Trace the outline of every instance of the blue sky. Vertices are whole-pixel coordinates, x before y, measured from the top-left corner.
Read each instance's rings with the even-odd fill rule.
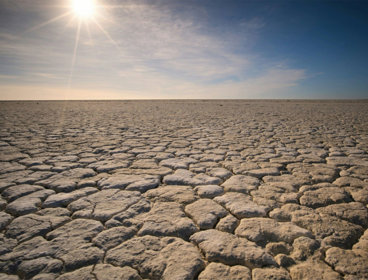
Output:
[[[71,9],[71,0],[0,0],[0,99],[110,99],[209,98],[368,98],[368,1],[279,1],[191,0],[131,1],[95,0],[97,5],[94,18],[81,20]]]

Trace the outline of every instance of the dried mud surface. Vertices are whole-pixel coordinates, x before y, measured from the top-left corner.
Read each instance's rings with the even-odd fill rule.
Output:
[[[277,279],[368,279],[368,103],[364,101],[250,101],[244,100],[192,101],[161,101],[0,102],[0,279]]]

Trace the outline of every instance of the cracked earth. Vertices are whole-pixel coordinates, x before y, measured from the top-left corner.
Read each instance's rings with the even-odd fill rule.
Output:
[[[0,279],[100,279],[275,279],[368,279],[368,102],[303,101],[130,101],[86,102],[1,102],[0,108]]]

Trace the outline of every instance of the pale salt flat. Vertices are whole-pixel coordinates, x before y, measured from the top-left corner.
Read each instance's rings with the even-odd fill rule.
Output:
[[[0,279],[264,279],[368,279],[368,101],[211,100],[159,100],[148,101],[0,102]]]

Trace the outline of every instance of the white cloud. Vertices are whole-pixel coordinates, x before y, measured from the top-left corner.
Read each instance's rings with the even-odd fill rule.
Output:
[[[233,49],[236,42],[227,40],[229,36],[225,34],[218,36],[210,35],[208,31],[208,27],[201,21],[195,18],[194,14],[192,18],[184,18],[177,14],[173,14],[168,8],[145,4],[139,4],[135,5],[130,5],[119,11],[119,18],[115,25],[106,26],[121,47],[122,55],[126,63],[131,60],[133,65],[138,58],[145,64],[155,68],[159,71],[166,72],[171,75],[179,75],[185,79],[193,79],[197,81],[206,81],[220,78],[225,75],[237,75],[246,68],[250,66],[250,61],[245,54],[238,55],[234,54]],[[105,21],[100,23],[104,25]]]
[[[0,33],[0,56],[11,57],[21,73],[23,85],[17,85],[9,83],[2,85],[0,99],[10,99],[18,93],[26,99],[59,99],[72,98],[77,99],[170,98],[276,98],[278,93],[296,86],[306,76],[303,69],[289,69],[285,64],[278,68],[261,64],[255,51],[244,46],[247,42],[257,40],[255,35],[266,24],[260,17],[239,22],[238,29],[220,33],[209,25],[202,11],[184,14],[174,13],[168,6],[131,2],[119,8],[102,10],[98,21],[116,43],[115,46],[96,25],[90,24],[90,37],[83,26],[73,75],[72,90],[65,90],[70,71],[76,28],[75,22],[65,20],[60,22],[55,22],[21,38],[10,33]],[[278,64],[274,61],[268,65]]]
[[[131,98],[134,94],[128,92],[124,94],[120,92],[110,91],[103,91],[88,89],[70,89],[44,85],[46,86],[8,85],[0,85],[0,100],[80,100],[87,99],[85,100],[104,99],[120,99]]]
[[[7,85],[0,85],[0,99],[7,100],[18,100],[27,99],[44,100],[85,99],[158,99],[173,98],[178,99],[183,98],[198,99],[217,99],[230,98],[234,99],[249,98],[254,98],[258,99],[267,98],[277,98],[284,95],[284,91],[296,86],[299,81],[305,78],[305,74],[303,70],[281,69],[272,69],[263,75],[240,82],[228,82],[217,85],[201,85],[187,81],[181,81],[170,79],[159,73],[152,72],[149,76],[144,72],[132,72],[128,75],[122,76],[126,87],[123,89],[103,88],[105,87],[91,89],[89,88],[74,88],[70,89],[50,85],[38,86],[33,86],[11,84]]]
[[[118,28],[110,25],[114,37],[122,39],[117,41],[124,53],[123,57],[126,67],[118,70],[119,76],[123,78],[120,84],[133,86],[137,80],[137,86],[132,87],[148,90],[153,87],[175,92],[181,97],[185,96],[190,92],[200,93],[204,96],[208,96],[207,90],[218,91],[216,88],[237,89],[238,94],[232,93],[233,96],[244,95],[244,89],[250,92],[261,93],[275,89],[288,88],[297,84],[299,80],[304,78],[304,70],[299,69],[289,69],[284,64],[281,69],[259,65],[256,54],[244,47],[242,52],[236,51],[247,41],[255,38],[254,34],[260,30],[265,24],[261,18],[253,18],[239,23],[243,33],[230,32],[222,34],[217,33],[210,29],[206,20],[199,20],[199,16],[195,13],[188,17],[183,17],[179,14],[172,13],[170,9],[166,7],[143,4],[133,4],[125,7],[119,14]],[[253,72],[256,68],[259,75],[251,77],[248,73]],[[270,65],[276,65],[273,61]]]

